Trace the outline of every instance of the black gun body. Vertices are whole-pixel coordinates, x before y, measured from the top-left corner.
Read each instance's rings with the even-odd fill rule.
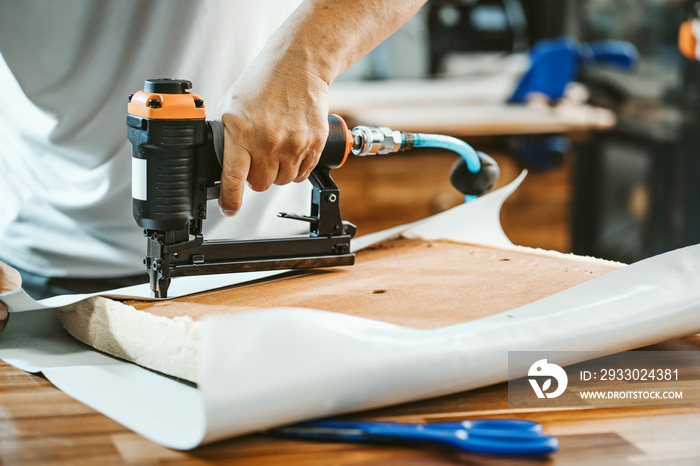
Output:
[[[350,265],[354,263],[354,255],[350,251],[350,240],[355,232],[355,226],[342,220],[339,207],[339,191],[330,175],[330,169],[341,166],[349,151],[349,133],[341,118],[329,115],[330,134],[319,163],[310,176],[312,187],[311,215],[280,214],[280,216],[309,222],[309,235],[305,237],[278,238],[242,241],[205,241],[202,234],[203,221],[207,215],[207,200],[218,197],[221,171],[213,129],[219,122],[209,122],[203,118],[150,118],[137,114],[153,110],[134,107],[136,111],[127,115],[127,135],[132,144],[133,168],[133,216],[148,238],[148,246],[144,264],[147,268],[154,297],[165,298],[172,277],[205,274]],[[139,96],[140,102],[157,102],[156,113],[169,95],[148,94]],[[158,92],[158,85],[172,86],[169,80],[155,80],[149,92]],[[172,94],[184,95],[182,81]],[[203,103],[196,96],[192,96],[198,107],[203,109]]]

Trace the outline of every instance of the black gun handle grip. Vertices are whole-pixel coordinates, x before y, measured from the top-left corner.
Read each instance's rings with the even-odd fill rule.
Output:
[[[319,162],[317,166],[333,169],[341,167],[345,162],[352,148],[353,138],[345,122],[340,116],[332,114],[328,116],[329,131],[327,141],[321,154]]]
[[[330,169],[338,168],[343,165],[352,147],[353,138],[344,120],[339,116],[330,114],[328,117],[329,131],[327,140],[318,162],[318,166]],[[224,136],[225,128],[221,120],[209,120],[213,152],[221,165],[223,161],[223,156]]]

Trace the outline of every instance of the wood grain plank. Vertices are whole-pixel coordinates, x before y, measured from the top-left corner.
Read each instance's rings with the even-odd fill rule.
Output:
[[[350,158],[342,168],[331,172],[341,191],[340,201],[343,217],[358,226],[358,236],[418,220],[443,211],[463,203],[463,197],[449,182],[449,171],[457,157],[452,152],[427,150],[376,157]],[[561,166],[544,171],[531,170],[522,185],[504,204],[501,214],[501,220],[504,231],[514,244],[566,252],[571,250],[570,212],[571,198],[571,179],[573,155],[567,153]],[[514,158],[491,146],[477,143],[474,148],[486,151],[497,160],[502,174],[496,187],[500,187],[515,179],[523,168]]]
[[[227,314],[253,308],[298,307],[322,309],[417,328],[435,328],[468,321],[516,308],[602,275],[617,268],[613,263],[585,262],[564,256],[544,256],[528,250],[507,250],[443,241],[401,239],[388,241],[359,252],[354,266],[289,275],[275,279],[210,291],[160,302],[142,301],[127,301],[130,306],[154,315],[172,318],[185,315],[196,320],[206,315]]]
[[[409,422],[454,420],[466,417],[481,417],[489,408],[494,410],[488,417],[529,419],[543,423],[546,433],[559,436],[562,450],[550,458],[508,458],[458,453],[440,449],[344,443],[301,441],[258,435],[251,435],[205,446],[190,452],[174,451],[153,443],[61,393],[42,378],[27,374],[0,362],[0,377],[18,378],[36,377],[38,383],[9,387],[0,399],[0,461],[4,464],[39,465],[99,465],[150,464],[191,466],[232,464],[241,465],[371,465],[378,464],[445,465],[465,464],[494,466],[515,464],[536,465],[627,464],[693,464],[700,456],[696,433],[700,430],[700,408],[646,409],[603,409],[509,412],[502,408],[506,393],[503,384],[445,397],[355,414],[354,418]],[[676,340],[661,348],[668,349],[697,345],[698,337]]]

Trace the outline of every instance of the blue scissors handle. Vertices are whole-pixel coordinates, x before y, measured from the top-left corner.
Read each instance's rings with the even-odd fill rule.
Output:
[[[547,455],[558,451],[559,442],[555,437],[542,435],[540,425],[526,421],[500,424],[505,421],[479,421],[480,428],[466,427],[464,423],[408,424],[385,422],[317,421],[281,429],[283,434],[288,434],[310,438],[361,441],[402,442],[416,442],[446,445],[467,452],[503,455]],[[477,421],[464,421],[474,423]]]
[[[543,436],[543,429],[541,424],[532,421],[511,419],[489,419],[487,420],[469,420],[454,422],[435,423],[425,424],[432,429],[444,429],[448,430],[461,429],[466,429],[473,435],[509,438],[516,437],[529,438]]]
[[[536,422],[532,421],[513,419],[492,419],[480,420],[468,420],[457,422],[465,428],[471,429],[500,430],[510,432],[525,432],[541,434],[543,430],[542,425]],[[441,424],[446,425],[455,423],[439,423],[430,425],[434,426]]]

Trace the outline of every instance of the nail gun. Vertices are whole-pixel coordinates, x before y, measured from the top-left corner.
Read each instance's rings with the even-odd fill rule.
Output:
[[[342,166],[350,153],[357,155],[385,154],[410,149],[420,143],[419,135],[386,128],[359,126],[350,131],[342,118],[333,114],[328,117],[329,134],[319,162],[308,178],[312,185],[311,215],[280,213],[280,217],[309,222],[309,236],[249,240],[205,241],[202,233],[203,221],[207,215],[207,200],[218,198],[223,158],[223,142],[224,128],[221,121],[206,120],[204,102],[199,96],[189,91],[192,82],[178,79],[148,79],[143,90],[129,96],[127,123],[127,135],[132,145],[132,193],[134,218],[149,240],[144,264],[148,271],[152,293],[155,298],[166,298],[171,279],[180,276],[267,270],[296,269],[352,265],[355,257],[350,251],[350,241],[357,228],[341,218],[339,203],[339,189],[330,175],[330,170]],[[497,164],[485,154],[479,153],[469,170],[469,160],[456,164],[451,177],[477,191],[465,194],[481,194],[491,188],[498,176]]]

